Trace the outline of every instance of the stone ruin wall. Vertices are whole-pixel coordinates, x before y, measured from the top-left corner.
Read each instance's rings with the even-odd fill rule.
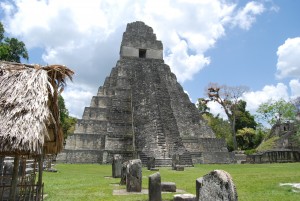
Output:
[[[162,42],[157,40],[152,28],[147,26],[142,28],[140,27],[144,25],[143,24],[139,22],[135,23],[128,24],[126,30],[123,35],[120,51],[120,56],[123,57],[133,57],[137,58],[140,57],[140,51],[138,50],[146,50],[145,54],[145,58],[162,60],[163,58],[163,47]]]

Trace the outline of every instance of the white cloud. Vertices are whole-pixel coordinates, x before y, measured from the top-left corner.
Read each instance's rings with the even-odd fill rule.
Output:
[[[260,91],[253,91],[244,93],[242,99],[246,101],[247,103],[247,107],[246,109],[253,113],[254,112],[255,112],[259,105],[268,101],[272,99],[273,100],[278,100],[282,98],[282,99],[289,100],[289,98],[288,87],[282,83],[278,83],[276,86],[272,85],[267,85]]]
[[[224,119],[228,119],[224,111],[224,110],[219,103],[212,101],[210,101],[210,103],[209,101],[207,105],[210,109],[210,113],[214,114],[215,115],[219,115],[219,117]]]
[[[278,59],[277,64],[277,71],[276,76],[281,79],[284,78],[292,77],[296,78],[300,78],[300,62],[299,58],[300,52],[300,37],[295,37],[297,38],[288,38],[283,45],[279,46],[277,52]]]
[[[91,97],[97,93],[91,93],[94,91],[87,86],[81,86],[75,85],[72,83],[68,83],[68,85],[67,87],[62,94],[63,97],[65,101],[66,108],[68,108],[70,115],[74,117],[81,118],[82,112],[82,111],[85,107],[90,105]],[[81,113],[77,112],[80,111]]]
[[[299,80],[293,79],[294,80],[290,80],[289,84],[291,91],[291,98],[293,99],[299,97],[300,97],[300,84]]]
[[[109,75],[110,70],[117,63],[122,34],[127,23],[140,20],[153,27],[158,39],[164,43],[164,59],[170,66],[180,82],[193,79],[195,75],[210,63],[210,58],[205,56],[205,52],[214,46],[217,40],[224,36],[226,27],[234,18],[235,25],[248,30],[255,20],[255,17],[263,12],[263,7],[260,3],[250,2],[243,8],[238,8],[236,4],[231,3],[221,0],[204,0],[200,1],[190,0],[163,0],[132,1],[126,0],[119,1],[113,0],[91,0],[87,1],[75,0],[16,0],[0,2],[0,8],[3,12],[5,29],[10,35],[15,36],[24,41],[29,51],[30,61],[34,60],[30,54],[30,49],[37,48],[44,50],[42,57],[46,64],[63,64],[75,70],[74,87],[69,89],[77,89],[82,85],[86,85],[94,91],[103,83],[105,77]],[[74,108],[69,111],[77,116],[82,114],[83,108],[78,109]]]
[[[246,30],[249,30],[254,22],[256,21],[256,15],[259,15],[263,13],[265,9],[262,3],[251,1],[252,2],[248,2],[245,7],[239,10],[236,15],[232,19],[232,24]]]

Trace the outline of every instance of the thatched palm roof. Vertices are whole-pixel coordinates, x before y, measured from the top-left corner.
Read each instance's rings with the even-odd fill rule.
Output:
[[[41,154],[43,149],[47,153],[56,153],[62,150],[63,136],[59,120],[59,112],[57,100],[58,93],[64,87],[66,78],[71,78],[73,72],[64,66],[56,65],[42,67],[38,65],[29,65],[7,62],[0,61],[0,154],[5,155],[13,155],[20,154],[37,155]]]

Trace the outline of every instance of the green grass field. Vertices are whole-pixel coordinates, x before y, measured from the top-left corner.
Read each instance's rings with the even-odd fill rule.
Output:
[[[280,188],[279,183],[300,183],[300,163],[283,163],[281,164],[243,164],[221,165],[196,165],[195,167],[187,168],[183,171],[173,171],[167,167],[159,169],[162,181],[176,182],[177,189],[181,189],[189,193],[195,194],[195,180],[215,169],[221,169],[230,173],[237,188],[238,195],[240,201],[296,201],[300,200],[300,194],[293,191],[292,187],[286,186]],[[54,167],[59,171],[56,173],[45,172],[43,175],[44,187],[44,193],[47,194],[46,201],[79,201],[144,201],[148,200],[148,195],[113,195],[113,189],[125,189],[125,186],[118,186],[120,179],[116,178],[111,178],[111,165],[83,164],[58,164]],[[143,168],[143,189],[148,187],[148,176],[155,173]],[[169,193],[162,194],[163,200],[172,200],[174,194]]]

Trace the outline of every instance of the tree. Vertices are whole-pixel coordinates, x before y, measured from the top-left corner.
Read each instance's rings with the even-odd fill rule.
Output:
[[[251,128],[255,130],[257,125],[256,121],[254,116],[250,114],[250,112],[246,110],[246,108],[247,102],[243,100],[240,100],[238,101],[237,110],[236,125],[235,130],[237,131],[244,128]]]
[[[23,58],[27,60],[29,59],[28,53],[26,47],[24,43],[15,38],[12,38],[4,37],[5,30],[1,22],[0,23],[0,60],[10,61],[12,62],[16,62],[20,63],[21,62],[21,58]]]
[[[258,147],[264,138],[265,134],[261,129],[254,130],[253,128],[249,128],[245,127],[246,128],[240,129],[237,132],[237,139],[238,147],[243,150],[250,150],[255,148]]]
[[[204,98],[199,98],[198,100],[197,107],[200,113],[201,114],[205,114],[209,113],[210,109],[207,105],[208,101],[209,100],[205,100]]]
[[[294,138],[298,143],[300,147],[300,97],[298,97],[296,98],[291,102],[295,105],[296,111],[295,126],[296,130],[296,134]]]
[[[60,114],[60,120],[63,131],[64,137],[64,139],[66,139],[68,135],[74,131],[76,122],[77,121],[76,118],[69,116],[69,113],[65,105],[65,103],[63,97],[60,95],[59,94],[58,103]]]
[[[276,123],[291,121],[295,121],[297,113],[297,109],[295,105],[291,102],[288,102],[282,99],[281,99],[277,101],[268,100],[270,101],[261,104],[258,108],[256,112],[257,112],[257,118],[269,123],[270,126],[272,126]]]
[[[256,134],[254,129],[252,128],[244,128],[237,131],[237,141],[238,147],[242,149],[243,150],[252,149],[254,147],[254,143],[255,135]]]
[[[207,124],[211,127],[217,138],[222,138],[226,140],[228,150],[231,151],[233,150],[233,144],[231,132],[231,128],[229,122],[226,120],[225,120],[218,115],[214,116],[213,114],[209,113],[205,113],[204,115],[203,113],[203,117],[207,122]]]
[[[243,93],[247,91],[247,87],[241,86],[234,87],[223,85],[221,86],[216,83],[210,83],[207,88],[206,92],[210,101],[214,101],[220,104],[224,110],[225,113],[231,126],[232,133],[232,137],[234,150],[238,149],[237,148],[236,135],[236,121],[238,108],[239,100]]]

